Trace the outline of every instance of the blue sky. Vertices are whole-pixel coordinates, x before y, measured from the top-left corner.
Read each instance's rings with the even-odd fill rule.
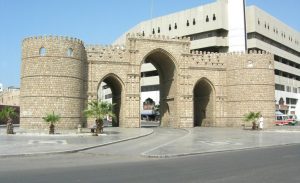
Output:
[[[153,1],[153,9],[152,13],[153,17],[164,15],[178,11],[213,2],[215,0],[109,0],[47,0],[43,1],[39,0],[0,0],[0,83],[3,83],[5,87],[12,86],[20,86],[21,44],[22,39],[29,36],[42,35],[60,35],[76,37],[88,44],[110,44],[123,33],[138,23],[151,17],[151,5]],[[259,7],[298,31],[300,30],[300,15],[299,10],[300,4],[300,0],[247,0],[247,5],[255,5]]]

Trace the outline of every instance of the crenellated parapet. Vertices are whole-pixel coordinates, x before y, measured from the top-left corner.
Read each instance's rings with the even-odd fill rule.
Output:
[[[221,54],[217,53],[204,52],[198,51],[192,51],[192,52],[190,55],[189,62],[189,66],[193,68],[200,67],[198,68],[220,69],[224,69],[225,67],[225,62],[219,58]]]
[[[45,36],[36,36],[28,37],[23,39],[23,44],[29,43],[30,45],[30,42],[34,42],[39,40],[43,41],[44,40],[51,40],[66,41],[70,41],[76,43],[83,44],[85,43],[81,40],[80,39],[66,36],[56,36],[49,35]]]
[[[123,61],[126,53],[126,49],[124,45],[86,45],[87,56],[89,61],[106,61],[118,62]]]
[[[130,33],[126,35],[126,38],[130,40],[135,39],[140,39],[153,40],[160,41],[175,42],[190,43],[190,38],[188,37],[173,37],[162,35],[158,35],[152,34],[148,35],[144,35],[137,33],[131,33],[130,35]]]
[[[61,36],[53,36],[49,35],[51,36],[38,36],[25,38],[22,43],[22,58],[27,58],[43,56],[46,57],[51,57],[55,56],[60,57],[71,57],[80,60],[86,60],[86,54],[83,41],[79,39],[71,37]]]
[[[192,50],[191,53],[181,55],[186,58],[184,59],[187,64],[186,66],[195,69],[220,69],[222,70],[227,69],[229,70],[243,68],[262,68],[273,69],[274,65],[273,58],[273,54],[263,51],[250,51],[249,53],[239,52],[223,53],[219,53],[200,51],[196,51]]]

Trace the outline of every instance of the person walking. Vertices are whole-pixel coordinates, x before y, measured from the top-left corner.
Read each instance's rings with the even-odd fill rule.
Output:
[[[262,115],[260,115],[258,122],[258,129],[261,130],[263,129],[263,125],[264,119]]]

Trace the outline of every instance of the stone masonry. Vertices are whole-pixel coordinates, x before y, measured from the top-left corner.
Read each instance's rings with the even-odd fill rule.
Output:
[[[126,45],[118,46],[85,45],[81,40],[65,37],[51,36],[27,38],[23,40],[22,49],[21,92],[20,102],[21,112],[20,128],[29,129],[43,129],[47,127],[42,118],[45,114],[53,111],[61,115],[62,119],[57,125],[60,129],[74,129],[80,124],[84,126],[89,126],[89,120],[85,119],[82,112],[87,106],[87,102],[96,99],[100,84],[103,80],[111,87],[113,96],[113,103],[116,103],[114,110],[117,116],[117,122],[120,127],[140,127],[140,77],[141,63],[151,63],[157,68],[160,78],[160,100],[161,126],[165,126],[177,128],[187,128],[197,126],[239,127],[244,123],[242,119],[244,114],[250,111],[261,111],[265,119],[265,125],[269,127],[273,123],[275,107],[274,98],[274,68],[273,55],[264,52],[238,53],[219,53],[191,52],[190,47],[190,42],[188,38],[170,38],[162,36],[155,36],[127,35]]]

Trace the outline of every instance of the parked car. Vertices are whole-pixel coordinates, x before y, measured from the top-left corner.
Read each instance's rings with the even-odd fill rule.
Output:
[[[297,124],[298,122],[297,116],[293,114],[287,115],[288,117],[288,119],[287,120],[289,125],[293,125],[293,126]]]
[[[284,125],[288,125],[289,124],[288,117],[286,114],[276,114],[275,117],[275,125],[281,126]]]

